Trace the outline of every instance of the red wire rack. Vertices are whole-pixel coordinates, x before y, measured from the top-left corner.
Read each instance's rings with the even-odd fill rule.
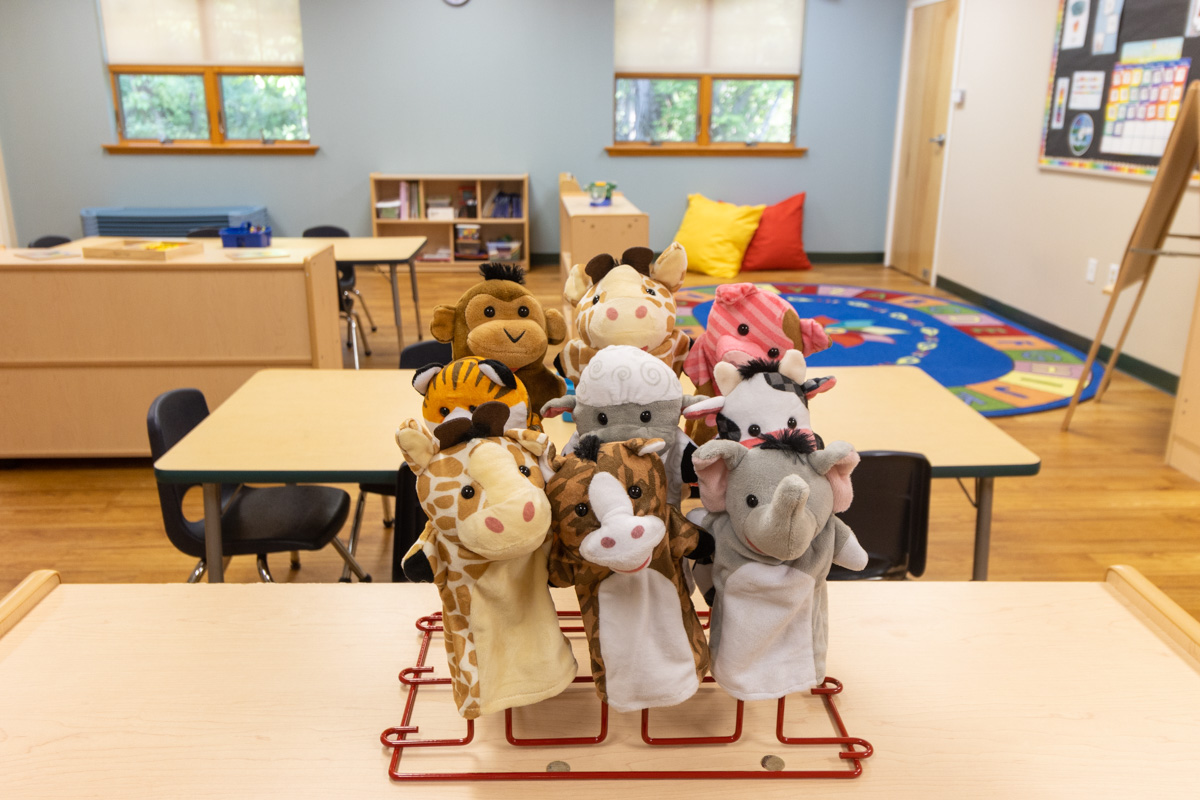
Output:
[[[425,664],[433,634],[443,632],[441,611],[417,619],[416,626],[422,635],[416,665],[401,670],[398,680],[408,688],[401,725],[386,729],[380,736],[381,743],[392,750],[389,771],[390,778],[397,782],[439,781],[645,780],[668,779],[853,779],[863,774],[862,762],[873,754],[873,746],[862,738],[850,736],[833,698],[844,690],[842,683],[830,676],[810,692],[821,699],[836,735],[823,737],[789,737],[783,733],[786,714],[786,696],[779,699],[776,712],[775,738],[782,744],[792,746],[838,746],[838,758],[850,763],[846,769],[789,770],[773,768],[765,758],[760,769],[644,770],[400,772],[401,759],[406,748],[461,747],[473,742],[475,731],[474,720],[466,720],[466,735],[460,738],[416,739],[419,729],[412,721],[419,690],[422,686],[449,685],[452,679],[432,677],[433,667]],[[505,737],[513,747],[538,747],[595,746],[604,742],[609,732],[609,711],[607,703],[600,703],[599,733],[594,736],[539,738],[521,738],[515,734],[512,708],[505,711]],[[737,700],[734,729],[729,735],[682,737],[653,737],[650,732],[651,709],[641,711],[641,739],[648,746],[684,746],[730,744],[738,741],[743,734],[744,702]],[[560,626],[564,634],[584,632],[579,611],[558,611]],[[589,675],[574,678],[573,684],[592,684],[594,679]],[[703,683],[715,683],[710,675]],[[698,613],[707,620],[708,611]]]

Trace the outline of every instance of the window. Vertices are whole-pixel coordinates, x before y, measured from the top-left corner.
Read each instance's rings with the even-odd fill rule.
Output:
[[[100,4],[119,142],[105,147],[109,152],[222,153],[236,152],[310,154],[317,150],[310,143],[298,0],[101,0]]]
[[[613,155],[803,155],[807,150],[795,146],[795,124],[805,0],[616,0],[614,104],[614,145],[606,150]]]

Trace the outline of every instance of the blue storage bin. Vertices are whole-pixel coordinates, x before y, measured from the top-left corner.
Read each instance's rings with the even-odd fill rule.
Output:
[[[247,222],[237,227],[221,228],[220,233],[224,248],[236,247],[265,247],[270,245],[271,239],[271,226],[257,227]]]

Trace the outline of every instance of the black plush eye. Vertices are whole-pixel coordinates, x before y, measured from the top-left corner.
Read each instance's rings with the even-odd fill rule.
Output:
[[[496,312],[493,306],[489,306],[484,309],[484,315],[490,318],[495,316]]]
[[[652,415],[650,411],[646,410],[641,412],[640,416],[640,420],[644,423],[648,423],[652,420]]]
[[[628,493],[629,497],[633,499],[639,499],[642,495],[642,491],[641,487],[635,485],[628,488]]]
[[[595,305],[599,303],[600,299],[598,295],[594,295],[596,296],[593,296],[592,304]]]
[[[518,309],[518,315],[523,318],[529,316],[529,308],[525,306],[520,306]]]
[[[761,431],[761,427],[756,424],[749,426],[748,431],[751,436],[758,436]]]
[[[646,288],[645,291],[647,295],[652,296],[656,296],[656,293],[654,289],[650,288]]]
[[[475,490],[473,486],[468,485],[461,488],[460,495],[465,499],[472,499],[475,495]]]
[[[787,421],[787,426],[790,430],[796,428],[797,424],[797,420],[793,417],[789,417]]]
[[[770,348],[768,351],[768,357],[773,359],[779,357],[780,352],[778,348]]]
[[[742,336],[748,335],[750,329],[748,325],[743,323],[738,326],[737,331]]]
[[[439,410],[440,415],[444,417],[449,414],[449,407],[440,407]]]
[[[604,413],[599,413],[597,417],[597,421],[598,421],[600,425],[607,425],[608,419],[607,415]]]
[[[526,477],[529,477],[531,474],[530,468],[521,464],[518,468],[521,474]]]
[[[589,506],[585,503],[579,503],[574,507],[575,514],[579,517],[583,517],[587,516],[589,512]]]
[[[745,501],[747,505],[752,508],[756,507],[758,504],[758,499],[755,494],[751,494],[746,496]]]

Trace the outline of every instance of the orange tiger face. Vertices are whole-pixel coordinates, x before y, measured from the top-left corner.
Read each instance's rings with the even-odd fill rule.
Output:
[[[470,419],[475,409],[487,402],[500,402],[509,407],[509,418],[505,429],[525,429],[533,427],[535,422],[527,390],[511,370],[498,361],[468,357],[451,362],[445,366],[431,364],[417,371],[412,385],[423,394],[422,415],[430,430],[445,422],[461,418]]]

